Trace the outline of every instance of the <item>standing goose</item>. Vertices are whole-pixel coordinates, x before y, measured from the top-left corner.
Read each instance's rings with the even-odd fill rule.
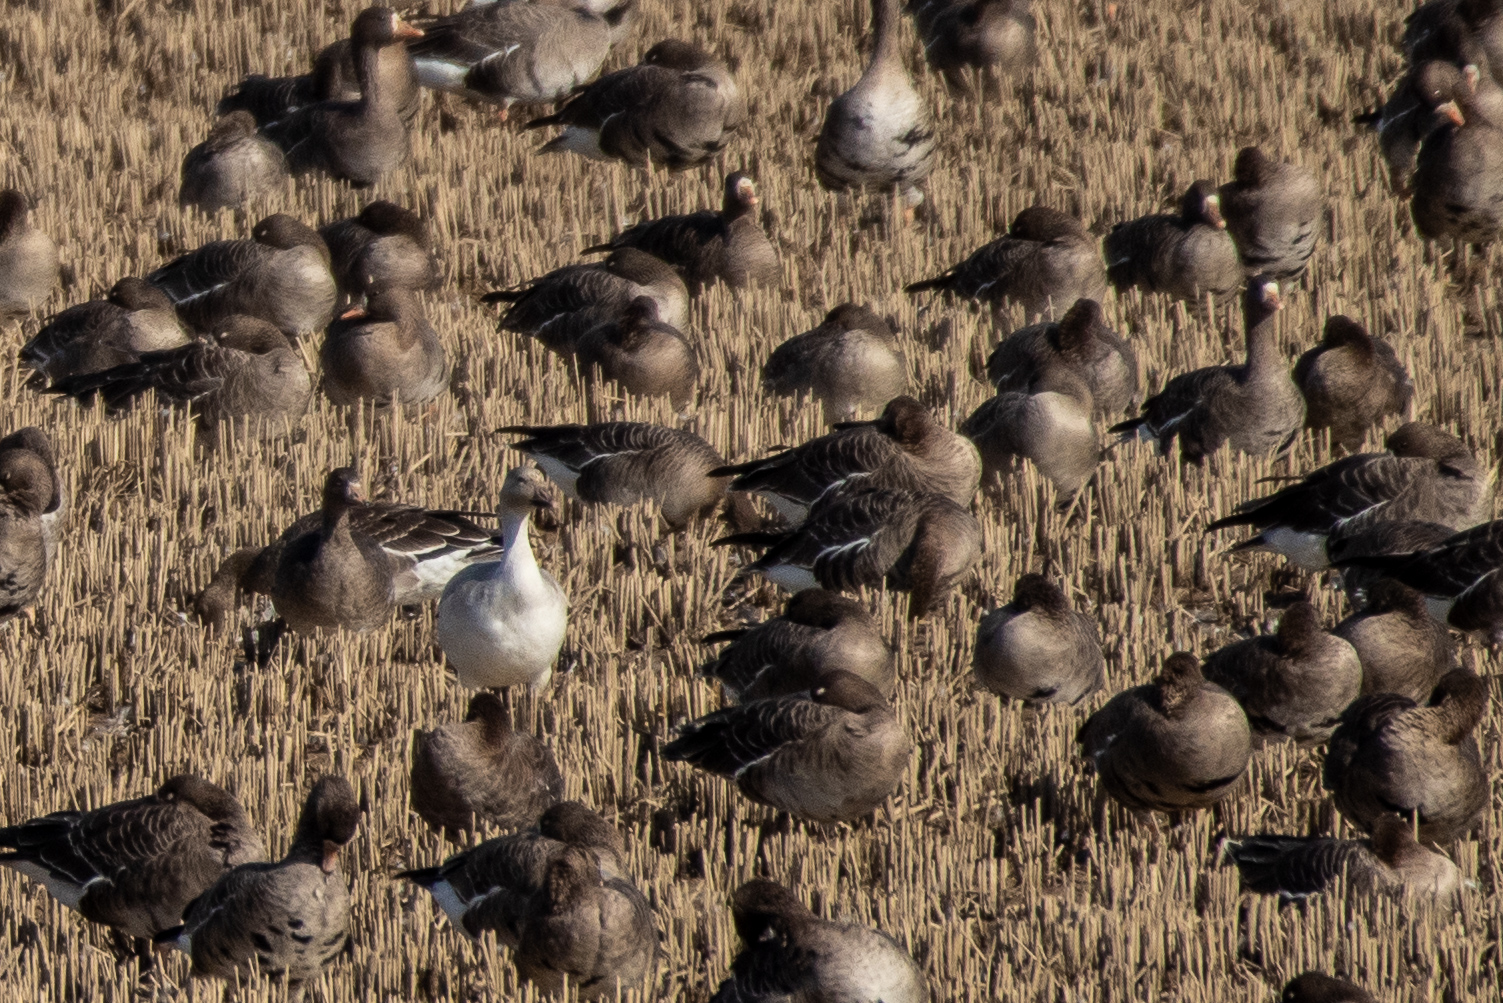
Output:
[[[719,681],[731,697],[739,703],[808,691],[820,677],[835,671],[849,672],[876,688],[884,698],[890,698],[896,682],[894,653],[883,637],[874,618],[864,606],[854,600],[821,588],[810,588],[793,594],[786,604],[782,615],[748,628],[717,631],[706,636],[702,643],[730,642],[718,655],[700,667],[700,674]]]
[[[318,230],[330,251],[331,271],[342,293],[353,299],[373,288],[427,291],[435,289],[440,281],[440,267],[433,253],[425,224],[417,213],[385,200],[377,200],[369,204],[356,216],[325,225]]]
[[[1323,192],[1313,173],[1300,166],[1273,160],[1254,145],[1239,150],[1234,165],[1234,180],[1219,187],[1219,209],[1248,275],[1266,274],[1277,280],[1286,282],[1302,276],[1316,245],[1323,220],[1324,203]]]
[[[290,172],[297,174],[319,171],[360,186],[371,185],[405,165],[411,153],[407,125],[402,116],[401,95],[386,88],[380,70],[381,49],[401,45],[408,39],[422,37],[422,32],[404,22],[394,10],[374,6],[361,12],[352,25],[351,38],[359,81],[360,97],[355,100],[327,100],[302,107],[264,128],[264,135],[284,150]]]
[[[1209,181],[1195,181],[1182,198],[1179,215],[1154,214],[1115,225],[1103,242],[1108,279],[1118,291],[1140,286],[1148,293],[1164,292],[1178,299],[1199,302],[1207,293],[1217,297],[1229,295],[1243,285],[1244,272],[1237,250],[1219,210],[1220,197]],[[1273,281],[1268,276],[1255,281]]]
[[[185,773],[168,779],[151,795],[86,811],[60,811],[0,829],[0,863],[43,883],[53,897],[88,920],[109,926],[130,937],[145,939],[180,921],[186,907],[231,868],[265,858],[261,841],[237,800],[217,785]]]
[[[295,998],[302,998],[302,984],[317,978],[324,967],[344,951],[349,934],[350,887],[339,863],[339,852],[355,836],[361,811],[349,783],[339,776],[325,776],[313,786],[304,805],[287,855],[277,862],[242,864],[225,874],[186,908],[181,925],[156,933],[155,942],[180,949],[191,958],[193,974],[235,981],[253,972],[285,976],[294,986]]]
[[[839,193],[852,189],[896,190],[907,206],[915,206],[924,198],[918,187],[931,172],[936,143],[931,112],[912,84],[902,60],[898,0],[872,0],[874,44],[871,60],[857,84],[834,100],[825,117],[815,151],[816,174],[822,187]]]
[[[682,726],[677,737],[662,748],[663,759],[686,763],[735,782],[745,796],[803,820],[815,822],[851,822],[873,813],[893,793],[907,769],[913,747],[887,701],[875,687],[848,672],[838,671],[824,676],[807,693],[751,701],[718,711]]]
[[[635,167],[663,166],[674,172],[704,164],[723,150],[746,120],[746,101],[724,61],[697,47],[677,40],[664,40],[647,51],[641,64],[605,75],[582,89],[556,113],[532,120],[527,128],[562,126],[565,131],[541,147],[541,152],[572,152],[594,160],[620,160]]]
[[[763,385],[771,393],[789,397],[807,391],[820,401],[828,422],[851,420],[859,408],[881,406],[906,391],[909,380],[906,359],[890,326],[865,306],[846,302],[829,311],[820,326],[782,342],[770,355],[760,371]]]
[[[790,891],[768,880],[756,879],[743,884],[732,897],[732,914],[742,947],[711,1003],[748,1003],[773,1000],[878,1001],[885,1003],[924,1003],[930,996],[921,968],[889,935],[861,925],[819,919]]]
[[[1486,712],[1489,700],[1488,683],[1466,670],[1455,669],[1441,679],[1427,703],[1419,703],[1397,694],[1378,694],[1361,697],[1349,707],[1328,746],[1323,769],[1323,783],[1343,817],[1363,831],[1373,832],[1383,816],[1394,812],[1418,827],[1419,839],[1440,844],[1460,839],[1477,826],[1489,801],[1489,784],[1473,732]]]
[[[182,164],[179,203],[183,207],[192,206],[211,213],[223,208],[234,208],[270,193],[282,186],[289,175],[281,148],[259,135],[254,117],[248,111],[236,110],[220,118],[205,141],[190,149]]]
[[[759,202],[753,180],[741,171],[726,176],[721,211],[705,210],[686,215],[669,216],[633,225],[606,243],[586,248],[583,254],[633,247],[653,255],[677,268],[692,292],[697,293],[703,285],[717,279],[736,289],[775,282],[780,274],[776,252],[757,219],[755,209]]]
[[[532,458],[569,498],[594,503],[632,505],[648,500],[656,503],[668,525],[679,529],[696,517],[709,514],[724,497],[728,478],[710,473],[725,461],[706,441],[689,432],[644,423],[610,422],[591,425],[509,426],[496,431],[527,436],[512,447]]]
[[[449,387],[451,369],[447,351],[428,320],[415,293],[401,287],[371,289],[364,307],[348,310],[331,324],[319,349],[324,393],[335,405],[355,405],[364,399],[386,407],[393,403],[416,404],[429,402]]]
[[[1142,416],[1113,426],[1109,430],[1157,440],[1163,453],[1178,436],[1182,460],[1197,465],[1227,442],[1234,451],[1260,456],[1288,446],[1305,420],[1305,403],[1278,349],[1272,320],[1281,305],[1277,283],[1261,275],[1251,280],[1242,300],[1247,356],[1246,364],[1211,366],[1173,377],[1158,394],[1142,403]]]
[[[1351,983],[1316,972],[1309,971],[1291,980],[1284,988],[1280,1003],[1379,1003],[1369,992]]]
[[[471,697],[464,721],[414,733],[410,782],[410,806],[428,825],[456,842],[478,827],[516,829],[532,826],[541,815],[560,800],[564,784],[552,752],[538,737],[512,729],[507,708],[494,693],[480,692]]]
[[[930,412],[912,397],[898,396],[889,401],[880,416],[872,421],[840,423],[834,432],[764,458],[711,470],[712,476],[734,476],[730,490],[755,492],[768,500],[787,520],[799,522],[819,499],[849,484],[938,494],[961,506],[969,505],[981,477],[981,462],[972,442],[937,423]]]
[[[1294,379],[1307,403],[1306,427],[1315,430],[1330,428],[1333,441],[1352,453],[1361,446],[1367,430],[1389,416],[1401,416],[1408,408],[1415,393],[1412,380],[1390,345],[1370,335],[1361,325],[1342,315],[1327,318],[1321,344],[1301,355],[1294,369]]]
[[[68,495],[57,467],[54,451],[49,437],[39,428],[27,426],[0,438],[0,465],[6,472],[0,476],[17,486],[10,494],[12,518],[19,509],[37,507],[45,566],[50,568],[69,507]],[[21,529],[21,523],[16,523],[18,548],[11,553],[23,565],[28,562],[21,559],[29,545],[30,531]],[[37,479],[43,469],[46,475],[39,487]]]
[[[1078,732],[1077,741],[1093,764],[1106,792],[1126,807],[1138,812],[1176,812],[1210,807],[1233,792],[1246,769],[1252,749],[1249,725],[1240,705],[1229,693],[1205,680],[1194,656],[1180,651],[1167,658],[1159,675],[1150,683],[1121,692],[1088,719]]]
[[[1397,693],[1417,702],[1427,700],[1439,680],[1454,664],[1454,644],[1446,627],[1428,614],[1423,595],[1397,582],[1382,579],[1367,592],[1367,605],[1335,626],[1331,633],[1346,640],[1357,652],[1363,671],[1362,694]]]
[[[535,278],[516,289],[494,291],[482,297],[482,303],[508,303],[500,322],[501,329],[536,336],[553,351],[569,352],[577,339],[606,316],[619,316],[634,299],[646,296],[655,302],[660,322],[683,331],[688,319],[688,289],[676,270],[658,257],[630,246],[615,250],[602,262],[568,265]]]
[[[1018,578],[1011,602],[985,615],[977,626],[973,670],[978,681],[991,692],[1029,704],[1055,703],[1075,705],[1100,688],[1104,680],[1104,662],[1095,620],[1075,610],[1059,587],[1040,574],[1029,573]]]
[[[473,565],[457,573],[444,588],[438,611],[437,640],[465,687],[476,689],[528,685],[536,692],[547,685],[567,630],[567,597],[555,578],[536,564],[527,534],[528,519],[535,508],[553,508],[551,493],[541,472],[528,464],[510,470],[502,487],[498,511],[502,521],[503,549],[501,559]]]
[[[13,189],[0,190],[0,319],[19,317],[30,313],[50,296],[59,279],[59,260],[57,246],[51,237],[32,226],[30,220],[31,207],[26,197]]]
[[[252,239],[214,241],[179,257],[146,276],[146,281],[165,292],[187,324],[203,332],[228,317],[239,314],[261,319],[275,325],[290,338],[324,329],[332,316],[337,295],[327,247],[316,231],[287,215],[279,213],[260,220],[252,230]]]
[[[1116,335],[1106,323],[1100,304],[1092,299],[1078,299],[1057,322],[1044,322],[1018,329],[1001,341],[986,362],[987,377],[999,391],[1026,390],[1054,366],[1064,367],[1080,378],[1089,389],[1097,418],[1120,413],[1135,405],[1139,391],[1136,355],[1131,345]]]
[[[1020,303],[1030,318],[1059,316],[1080,298],[1103,301],[1109,288],[1098,242],[1079,221],[1053,208],[1037,205],[1022,210],[1013,220],[1006,235],[988,243],[940,276],[904,286],[909,295],[934,289],[995,306],[1008,300]]]
[[[1026,389],[1002,391],[980,405],[959,429],[976,444],[986,478],[1013,470],[1022,459],[1032,462],[1057,490],[1059,506],[1066,508],[1093,475],[1102,453],[1092,415],[1097,410],[1087,384],[1074,371],[1061,367],[1043,371]]]
[[[597,371],[601,379],[617,382],[627,394],[645,396],[667,396],[674,408],[681,410],[692,402],[699,376],[699,366],[693,348],[679,330],[659,320],[655,299],[643,296],[631,301],[618,317],[594,326],[578,337],[573,346],[574,355],[586,379],[592,379]]]
[[[913,14],[929,65],[941,72],[952,90],[966,94],[974,91],[967,70],[975,71],[984,83],[991,77],[1020,75],[1033,67],[1037,57],[1035,42],[1036,20],[1029,10],[1030,0],[910,0],[908,8]]]
[[[18,358],[35,372],[40,385],[72,376],[100,371],[138,360],[142,353],[180,347],[190,340],[178,319],[172,303],[164,293],[139,278],[127,277],[115,282],[104,299],[92,300],[69,308],[49,320],[21,349]]]
[[[1451,81],[1450,94],[1427,93],[1421,96],[1433,113],[1447,120],[1426,137],[1419,149],[1411,208],[1416,228],[1424,239],[1435,240],[1447,237],[1459,242],[1486,244],[1495,238],[1503,227],[1503,121],[1493,122],[1477,103],[1469,86],[1463,81]]]

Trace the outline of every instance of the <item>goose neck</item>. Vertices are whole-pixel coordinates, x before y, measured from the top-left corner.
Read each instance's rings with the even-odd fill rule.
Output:
[[[873,0],[873,18],[874,44],[872,66],[890,63],[899,58],[899,15],[898,0]]]
[[[380,70],[381,48],[373,43],[355,44],[355,58],[358,81],[362,101],[367,105],[379,105],[381,95]]]
[[[508,509],[502,515],[503,553],[503,562],[508,568],[537,567],[530,546],[528,531],[529,513],[525,510],[516,510]]]
[[[1265,319],[1249,329],[1246,334],[1246,348],[1249,370],[1260,371],[1278,367],[1280,363],[1279,355],[1271,319]]]

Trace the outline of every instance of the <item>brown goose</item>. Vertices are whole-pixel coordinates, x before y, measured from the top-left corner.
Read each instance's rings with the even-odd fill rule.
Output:
[[[1159,214],[1151,215],[1115,225],[1103,242],[1108,279],[1119,291],[1139,286],[1149,293],[1162,292],[1183,300],[1198,302],[1204,295],[1229,296],[1243,285],[1244,273],[1236,245],[1228,233],[1219,208],[1219,198],[1212,183],[1198,180],[1184,194],[1178,215]],[[1269,276],[1254,281],[1274,281]]]
[[[840,423],[834,432],[764,458],[712,469],[711,476],[734,476],[730,489],[757,493],[771,503],[786,519],[799,522],[820,498],[848,484],[936,493],[962,506],[969,505],[981,477],[981,461],[972,442],[937,423],[929,411],[913,398],[902,395],[889,401],[880,416],[873,421]]]
[[[1487,682],[1465,670],[1455,669],[1441,679],[1427,703],[1419,703],[1397,694],[1378,694],[1361,697],[1349,707],[1328,746],[1323,769],[1323,783],[1343,817],[1363,831],[1374,832],[1381,817],[1394,812],[1418,827],[1419,839],[1440,844],[1463,837],[1478,824],[1489,801],[1489,785],[1472,732],[1486,712],[1489,699]]]
[[[1368,590],[1366,606],[1337,625],[1331,633],[1349,642],[1357,653],[1363,669],[1362,694],[1397,693],[1417,702],[1426,700],[1440,679],[1454,664],[1454,645],[1446,627],[1428,614],[1423,595],[1392,580],[1380,580]]]
[[[909,380],[906,359],[890,326],[865,306],[845,302],[831,310],[817,328],[792,337],[775,348],[760,371],[763,384],[769,392],[789,397],[807,391],[821,402],[828,422],[851,420],[859,408],[880,406],[906,391]]]
[[[1379,1003],[1376,999],[1365,990],[1349,982],[1312,971],[1304,973],[1285,984],[1280,1003]]]
[[[1418,151],[1411,210],[1416,227],[1422,237],[1432,240],[1448,237],[1456,241],[1480,244],[1491,242],[1503,227],[1503,122],[1491,122],[1465,82],[1452,82],[1449,95],[1426,93],[1421,96],[1432,113],[1446,120],[1426,136]]]
[[[1085,722],[1076,738],[1091,760],[1106,792],[1130,810],[1176,812],[1210,807],[1233,792],[1247,767],[1252,747],[1248,722],[1238,701],[1218,686],[1206,682],[1193,655],[1179,651],[1165,660],[1161,673],[1149,684],[1120,692]]]
[[[370,185],[405,165],[411,153],[407,125],[402,117],[401,94],[386,89],[380,71],[380,50],[403,44],[407,39],[421,37],[422,32],[404,22],[395,11],[382,7],[371,7],[359,14],[352,25],[351,38],[359,79],[360,97],[355,100],[329,100],[307,105],[264,127],[263,133],[284,151],[290,172],[297,174],[319,171],[360,186]]]
[[[320,347],[323,392],[335,405],[354,405],[365,399],[385,407],[397,401],[406,404],[428,403],[448,388],[451,370],[448,352],[429,322],[415,293],[401,287],[371,289],[364,307],[348,310],[331,324]]]
[[[1293,376],[1307,403],[1306,427],[1315,430],[1330,428],[1332,439],[1351,453],[1360,447],[1368,429],[1388,416],[1401,416],[1411,404],[1414,390],[1410,376],[1388,344],[1370,335],[1361,325],[1342,315],[1327,318],[1321,343],[1298,358]]]
[[[978,682],[991,692],[1030,704],[1055,703],[1075,705],[1100,688],[1104,680],[1104,662],[1095,620],[1074,610],[1062,591],[1043,575],[1030,573],[1018,578],[1011,602],[985,615],[977,626],[973,671]]]
[[[31,207],[26,197],[13,189],[0,190],[0,318],[19,317],[30,313],[50,296],[59,279],[59,262],[57,246],[51,237],[31,225],[30,218]]]
[[[505,706],[495,694],[483,691],[472,696],[464,721],[413,734],[410,792],[411,808],[433,828],[455,842],[481,825],[510,830],[529,826],[560,800],[564,784],[551,750],[536,737],[513,729]]]
[[[213,212],[223,208],[234,208],[279,189],[289,176],[281,148],[259,135],[254,117],[248,111],[237,110],[221,117],[205,141],[190,149],[182,164],[179,203],[183,207],[194,206],[206,212]]]
[[[775,282],[780,274],[776,252],[762,229],[754,211],[758,203],[754,182],[744,173],[735,171],[725,179],[723,203],[721,211],[705,210],[686,215],[669,216],[636,224],[606,243],[586,248],[583,254],[633,247],[653,255],[677,268],[692,292],[717,279],[736,289]]]
[[[179,320],[170,299],[160,290],[138,278],[127,277],[116,282],[103,300],[93,300],[71,307],[51,319],[21,350],[18,358],[36,372],[40,386],[72,376],[93,373],[138,360],[143,353],[175,348],[191,341]]]
[[[837,671],[822,677],[807,693],[752,701],[733,706],[682,725],[676,738],[662,748],[662,759],[686,763],[733,781],[748,798],[811,822],[850,822],[871,814],[893,793],[907,769],[913,748],[890,706],[877,689],[853,674]]]
[[[966,94],[981,88],[973,88],[969,70],[985,81],[990,77],[1020,75],[1033,67],[1037,57],[1035,45],[1036,22],[1029,10],[1029,0],[909,0],[908,8],[912,13],[930,66],[941,72],[952,89]]]
[[[1312,172],[1301,166],[1273,160],[1254,145],[1239,150],[1234,165],[1234,180],[1218,189],[1220,211],[1248,275],[1267,274],[1279,281],[1289,281],[1303,274],[1316,245],[1323,221],[1324,203],[1322,188]]]
[[[722,151],[746,120],[746,101],[723,61],[703,50],[682,41],[664,40],[650,48],[639,65],[608,74],[584,88],[555,114],[532,120],[527,127],[563,126],[564,132],[544,145],[541,152],[572,152],[596,160],[620,160],[637,167],[661,165],[674,172],[703,164]]]
[[[712,545],[739,544],[766,548],[763,556],[742,570],[758,573],[793,593],[817,586],[843,590],[884,585],[910,593],[909,618],[920,618],[942,605],[952,587],[980,558],[981,530],[972,512],[940,494],[869,486],[858,483],[825,493],[810,509],[802,525],[788,531],[764,531],[736,534],[713,541]]]
[[[710,473],[725,461],[707,442],[692,433],[650,424],[627,422],[611,422],[592,425],[507,426],[497,432],[527,436],[512,447],[531,457],[546,474],[560,486],[566,496],[586,502],[631,505],[646,501],[656,502],[667,524],[678,529],[697,516],[710,514],[725,495],[728,478]]]
[[[153,794],[87,811],[59,811],[0,829],[0,863],[42,883],[59,902],[91,921],[109,926],[130,937],[147,939],[180,921],[185,908],[234,866],[265,859],[262,843],[238,801],[216,784],[185,773],[168,779]]]
[[[1066,507],[1094,473],[1102,452],[1092,416],[1096,409],[1090,390],[1084,381],[1071,370],[1061,367],[1044,371],[1027,389],[1002,391],[981,405],[962,425],[960,431],[974,442],[982,459],[983,475],[988,478],[1014,470],[1022,459],[1032,462],[1053,485],[1059,496],[1058,504]]]
[[[1131,345],[1116,335],[1107,325],[1099,302],[1081,298],[1056,322],[1045,322],[1020,328],[1002,340],[985,363],[988,378],[999,391],[1026,390],[1045,372],[1055,366],[1065,367],[1084,381],[1091,394],[1097,418],[1120,413],[1135,406],[1139,391],[1136,355]]]
[[[693,348],[679,330],[659,320],[655,299],[643,296],[630,301],[618,317],[595,326],[578,337],[573,346],[574,355],[583,374],[590,380],[597,372],[601,379],[617,382],[627,394],[643,396],[668,396],[673,407],[681,410],[692,403],[699,377],[699,366]]]
[[[1503,5],[1497,0],[1431,0],[1422,4],[1405,19],[1405,30],[1401,47],[1413,63],[1427,58],[1446,59],[1456,62],[1475,62],[1482,66],[1503,67]]]
[[[807,692],[822,675],[839,670],[853,674],[877,689],[885,699],[891,697],[895,684],[895,656],[868,610],[858,602],[820,587],[800,591],[789,598],[782,615],[751,627],[713,632],[702,639],[704,644],[730,642],[718,655],[700,667],[700,674],[717,680],[737,703]]]
[[[1305,423],[1305,402],[1278,350],[1272,320],[1281,305],[1277,283],[1261,275],[1250,280],[1243,299],[1243,309],[1247,363],[1207,367],[1171,378],[1160,392],[1143,403],[1141,416],[1111,427],[1111,431],[1157,440],[1162,453],[1178,437],[1182,461],[1198,464],[1227,442],[1236,451],[1258,456],[1287,447]]]
[[[180,949],[191,958],[193,974],[236,981],[253,972],[286,977],[300,998],[303,983],[316,979],[323,968],[344,951],[348,939],[350,898],[348,880],[340,867],[339,852],[356,835],[361,809],[349,784],[341,777],[325,776],[314,785],[305,802],[287,855],[275,863],[245,863],[229,871],[189,905],[179,926],[156,933],[155,942]]]
[[[1264,739],[1288,738],[1302,745],[1315,745],[1327,739],[1338,725],[1343,711],[1362,693],[1363,666],[1354,647],[1344,639],[1324,632],[1313,604],[1303,601],[1294,603],[1284,613],[1275,633],[1230,643],[1207,656],[1202,666],[1205,679],[1226,689],[1242,705],[1254,735]]]
[[[860,925],[817,918],[798,898],[777,883],[759,879],[744,883],[732,897],[733,918],[742,946],[713,1000],[725,1003],[780,1000],[861,1001],[870,1000],[885,1003],[923,1003],[931,998],[922,971],[912,957],[887,934]]]
[[[918,187],[932,170],[936,142],[932,113],[914,87],[902,59],[898,0],[872,0],[874,45],[870,62],[857,84],[834,100],[827,111],[815,150],[816,175],[823,188],[837,192],[858,189],[896,191],[909,206],[917,205],[924,198]]]
[[[29,517],[21,514],[36,509],[41,531],[44,565],[50,568],[69,507],[68,495],[58,470],[51,441],[41,429],[27,426],[0,438],[0,480],[14,485],[9,494],[10,517],[16,520],[10,527],[16,532],[14,549],[8,551],[18,567],[30,564],[25,555],[30,545],[31,531],[27,521]],[[8,549],[0,544],[0,554]]]
[[[430,291],[436,288],[440,280],[440,267],[433,253],[425,224],[416,213],[385,200],[377,200],[367,205],[358,215],[320,227],[319,234],[329,248],[332,272],[341,291],[348,297],[355,298],[372,288]]]
[[[1009,300],[1021,303],[1030,318],[1059,316],[1079,299],[1104,300],[1107,293],[1106,275],[1098,243],[1080,222],[1057,210],[1036,204],[1017,214],[1006,235],[983,246],[941,276],[904,286],[909,294],[936,289],[995,306]]]
[[[146,281],[162,290],[172,301],[182,319],[197,330],[206,331],[229,316],[238,314],[258,318],[275,325],[290,338],[323,329],[332,317],[336,296],[335,282],[329,270],[329,252],[321,237],[311,228],[280,212],[260,220],[252,230],[252,239],[214,241],[177,258],[146,276]]]
[[[618,317],[631,301],[644,296],[655,301],[659,321],[682,331],[688,320],[688,289],[676,270],[658,257],[630,246],[614,250],[603,262],[563,266],[531,281],[516,289],[494,291],[482,297],[482,303],[509,303],[500,321],[501,329],[535,336],[560,354],[570,352],[576,340],[606,317]]]

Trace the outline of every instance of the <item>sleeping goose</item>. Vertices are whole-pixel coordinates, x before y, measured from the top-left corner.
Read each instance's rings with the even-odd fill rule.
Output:
[[[435,289],[440,281],[440,267],[433,253],[425,224],[416,213],[386,200],[378,200],[368,204],[358,215],[320,227],[318,232],[329,249],[332,272],[341,291],[353,299],[370,288],[401,289],[424,291]]]
[[[1051,368],[1060,365],[1077,375],[1090,391],[1096,418],[1120,413],[1136,404],[1139,392],[1136,354],[1130,344],[1117,336],[1106,323],[1100,304],[1092,299],[1078,299],[1057,322],[1043,322],[1023,327],[1006,336],[986,360],[987,377],[999,391],[1026,390]]]
[[[494,291],[481,297],[482,303],[508,303],[500,321],[500,329],[536,336],[555,351],[570,351],[577,338],[599,322],[602,316],[618,316],[635,299],[646,296],[655,302],[659,321],[682,331],[687,323],[688,289],[674,268],[656,256],[632,247],[623,247],[613,251],[604,261],[564,266],[531,280],[516,289]]]
[[[319,358],[323,375],[322,390],[334,405],[353,405],[365,400],[384,407],[396,402],[417,404],[429,402],[449,388],[451,368],[447,350],[427,318],[415,293],[399,286],[390,288],[374,287],[367,291],[365,306],[349,309],[331,324],[320,347]]]
[[[1060,588],[1041,574],[1028,573],[1017,579],[1011,602],[985,615],[977,626],[973,671],[978,682],[991,692],[1032,705],[1048,703],[1075,705],[1100,688],[1104,680],[1104,662],[1095,620],[1075,610]]]
[[[656,425],[630,422],[610,422],[591,425],[509,426],[496,431],[526,436],[512,447],[532,458],[567,497],[593,503],[631,505],[646,501],[656,502],[667,524],[678,529],[697,516],[709,514],[724,497],[729,478],[710,474],[725,462],[707,442],[692,433]]]
[[[59,260],[57,246],[51,237],[32,226],[30,219],[31,207],[26,197],[13,189],[0,190],[0,318],[13,318],[29,314],[50,296],[59,279]]]
[[[847,484],[936,493],[962,506],[969,505],[981,477],[981,462],[972,443],[936,422],[930,412],[912,397],[898,396],[889,401],[879,417],[871,421],[842,423],[831,433],[760,459],[712,469],[711,476],[734,476],[729,490],[753,492],[762,496],[789,521],[800,522],[820,498]]]
[[[1303,274],[1317,242],[1324,211],[1323,191],[1313,173],[1301,166],[1273,160],[1254,145],[1240,149],[1234,163],[1234,180],[1218,188],[1218,207],[1248,275],[1266,274],[1285,283]]]
[[[637,396],[667,396],[675,409],[682,410],[692,402],[700,373],[694,350],[680,330],[659,320],[655,299],[643,296],[632,300],[618,315],[588,329],[573,340],[572,353],[585,380],[592,381],[596,378],[616,382],[626,394]]]
[[[918,188],[932,170],[936,141],[931,112],[912,84],[902,60],[898,0],[872,0],[874,44],[871,60],[857,84],[834,100],[827,111],[815,150],[816,175],[823,188],[840,193],[853,188],[896,191],[910,207],[924,199]]]
[[[1503,121],[1492,121],[1464,80],[1451,81],[1449,94],[1426,93],[1421,95],[1431,113],[1444,117],[1444,121],[1425,137],[1417,156],[1411,211],[1418,233],[1428,241],[1448,237],[1459,242],[1486,244],[1495,238],[1503,227]]]
[[[11,526],[18,534],[9,555],[14,561],[26,553],[31,534],[21,511],[35,508],[38,514],[45,567],[50,568],[69,508],[68,493],[57,468],[55,454],[49,437],[39,428],[26,426],[0,438],[0,464],[5,467],[4,479],[14,486],[9,490],[10,518],[21,520]]]
[[[89,920],[112,927],[128,937],[147,938],[180,921],[186,907],[232,867],[264,859],[263,844],[238,801],[221,788],[196,776],[184,774],[168,778],[153,794],[87,811],[59,811],[0,829],[0,863],[42,883],[57,900]]]
[[[1029,10],[1029,0],[910,0],[908,8],[913,14],[929,65],[943,74],[950,89],[962,93],[985,90],[985,83],[998,76],[1015,76],[1031,69],[1036,60],[1036,22]],[[974,89],[968,71],[973,71],[981,80],[983,87]]]
[[[1454,665],[1454,644],[1447,627],[1429,615],[1423,595],[1393,580],[1381,579],[1367,591],[1367,604],[1333,628],[1332,633],[1350,643],[1357,653],[1362,666],[1362,694],[1396,693],[1417,701],[1427,700],[1440,678]]]
[[[179,205],[192,206],[211,213],[223,208],[234,208],[273,192],[282,186],[288,176],[284,155],[278,146],[258,134],[255,118],[247,111],[235,110],[220,118],[205,141],[190,149],[182,162]]]
[[[851,420],[859,408],[881,406],[906,391],[909,380],[906,359],[892,328],[865,306],[845,302],[829,311],[820,326],[786,340],[774,349],[761,369],[762,384],[769,392],[787,397],[807,391],[820,401],[828,422]]]
[[[1179,299],[1198,303],[1206,293],[1216,297],[1229,295],[1243,285],[1244,273],[1238,251],[1219,210],[1219,196],[1210,181],[1195,181],[1183,196],[1178,215],[1156,214],[1116,224],[1103,241],[1108,279],[1119,291],[1141,286],[1147,293],[1162,292]],[[1262,277],[1253,281],[1272,282],[1272,277]]]
[[[960,431],[974,442],[982,461],[983,476],[987,479],[1013,471],[1022,460],[1031,461],[1052,484],[1059,496],[1057,504],[1066,508],[1093,475],[1103,453],[1092,417],[1097,408],[1086,382],[1066,367],[1045,370],[1027,388],[1002,391],[979,406],[961,426]]]
[[[620,160],[635,167],[661,166],[676,172],[703,164],[721,152],[746,120],[746,101],[724,61],[695,46],[678,40],[664,40],[648,50],[640,64],[604,76],[583,88],[554,114],[531,120],[527,128],[562,126],[564,131],[539,149],[543,152],[573,152],[593,160]]]
[[[54,497],[54,473],[42,457],[29,448],[0,449],[0,622],[13,618],[34,602],[45,581],[51,549],[44,517]]]
[[[18,358],[36,373],[41,385],[71,376],[97,372],[139,359],[143,353],[175,348],[188,343],[190,339],[177,316],[170,299],[158,289],[139,278],[128,277],[115,282],[104,299],[92,300],[70,307],[49,320],[21,349]]]
[[[535,692],[547,686],[567,629],[568,598],[554,576],[537,566],[526,531],[532,510],[553,507],[551,492],[541,472],[529,464],[511,469],[503,485],[498,510],[502,522],[503,552],[500,559],[472,565],[456,574],[445,586],[438,610],[437,641],[466,688],[500,688],[528,684]]]
[[[1388,170],[1391,190],[1402,198],[1410,198],[1414,192],[1413,182],[1418,152],[1423,142],[1446,122],[1454,122],[1444,104],[1455,93],[1462,90],[1475,90],[1474,78],[1476,67],[1465,69],[1448,60],[1428,59],[1412,64],[1381,108],[1355,117],[1357,123],[1370,125],[1378,132],[1379,148]],[[1499,108],[1488,108],[1485,117],[1496,125],[1500,122]]]
[[[1330,428],[1332,440],[1350,452],[1356,452],[1369,429],[1389,416],[1401,416],[1408,408],[1415,393],[1412,380],[1391,346],[1369,334],[1361,325],[1344,316],[1338,315],[1326,319],[1322,342],[1299,357],[1292,374],[1307,403],[1306,427],[1315,430]]]

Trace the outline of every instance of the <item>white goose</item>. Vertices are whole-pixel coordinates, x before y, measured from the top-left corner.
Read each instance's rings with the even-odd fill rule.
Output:
[[[537,565],[528,540],[528,521],[532,508],[553,508],[551,490],[541,471],[528,464],[511,470],[503,485],[498,511],[502,521],[504,553],[499,560],[471,565],[452,578],[445,588],[438,609],[437,638],[462,685],[472,689],[505,687],[526,684],[538,691],[549,682],[567,627],[567,598],[555,577]]]

